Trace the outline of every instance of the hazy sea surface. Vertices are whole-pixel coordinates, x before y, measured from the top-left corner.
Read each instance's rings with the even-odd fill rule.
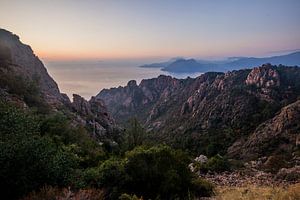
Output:
[[[127,85],[128,81],[132,80],[136,80],[138,85],[142,79],[154,78],[162,74],[172,76],[177,78],[196,77],[202,73],[190,74],[173,74],[166,72],[162,71],[157,68],[145,68],[137,67],[142,64],[127,62],[129,63],[94,61],[89,62],[87,61],[83,62],[65,61],[63,62],[54,61],[50,62],[44,62],[47,69],[50,74],[58,84],[61,92],[66,93],[72,100],[72,94],[78,94],[88,99],[98,94],[102,89],[123,86]]]

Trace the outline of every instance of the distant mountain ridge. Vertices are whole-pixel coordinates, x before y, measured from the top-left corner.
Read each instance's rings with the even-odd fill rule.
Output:
[[[221,61],[211,61],[191,59],[185,59],[181,58],[181,59],[172,60],[165,62],[149,64],[140,67],[155,68],[162,68],[160,70],[175,73],[190,73],[201,72],[203,73],[211,71],[212,72],[223,72],[242,69],[247,68],[252,68],[263,64],[268,63],[275,65],[279,65],[280,64],[290,66],[300,66],[300,52],[296,52],[285,55],[276,56],[260,58],[252,57],[232,57],[227,60]]]
[[[172,63],[182,59],[185,59],[180,57],[174,57],[176,58],[171,58],[171,59],[165,62],[160,62],[148,64],[142,65],[139,67],[146,68],[163,68],[167,66]]]

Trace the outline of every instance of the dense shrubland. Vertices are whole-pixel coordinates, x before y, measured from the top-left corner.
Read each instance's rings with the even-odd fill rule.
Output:
[[[190,159],[184,152],[162,145],[151,146],[145,137],[143,129],[136,120],[132,120],[124,135],[119,150],[111,152],[104,146],[92,139],[84,128],[71,126],[69,119],[64,115],[59,113],[44,115],[28,110],[19,109],[5,102],[0,102],[0,131],[1,137],[0,144],[0,164],[1,194],[9,199],[16,199],[29,195],[26,199],[43,198],[48,194],[53,195],[63,191],[58,188],[68,188],[80,195],[80,191],[92,191],[106,199],[134,199],[142,197],[146,199],[187,199],[196,196],[210,196],[213,191],[212,185],[204,180],[198,178],[187,169]]]
[[[38,77],[34,77],[33,80],[29,80],[20,75],[16,75],[14,71],[7,64],[3,65],[0,61],[0,89],[4,90],[8,93],[13,95],[14,97],[18,97],[21,101],[25,101],[23,102],[30,107],[35,109],[39,112],[44,114],[49,113],[50,109],[48,105],[44,102],[39,86],[39,81],[40,81]]]
[[[218,154],[210,158],[204,163],[198,162],[194,162],[194,171],[200,172],[201,173],[214,172],[218,172],[229,171],[231,166],[229,162],[226,157],[223,157]]]

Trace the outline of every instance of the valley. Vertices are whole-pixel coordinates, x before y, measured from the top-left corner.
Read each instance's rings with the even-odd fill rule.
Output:
[[[170,76],[161,75],[156,78],[144,79],[138,84],[135,80],[130,80],[127,85],[99,91],[97,95],[88,100],[74,93],[72,102],[66,94],[61,93],[57,84],[48,73],[46,68],[30,47],[22,43],[18,36],[4,29],[0,29],[0,111],[1,157],[0,161],[1,191],[4,199],[75,199],[166,199],[229,198],[232,194],[242,195],[244,199],[250,198],[263,187],[275,186],[266,190],[266,199],[276,190],[280,198],[299,198],[299,191],[300,169],[300,136],[300,68],[296,66],[275,65],[267,63],[248,69],[242,69],[224,72],[207,72],[195,78],[178,79]],[[283,188],[289,188],[287,192],[283,192]]]

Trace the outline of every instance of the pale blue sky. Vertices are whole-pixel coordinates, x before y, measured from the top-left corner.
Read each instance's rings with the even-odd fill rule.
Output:
[[[282,51],[300,48],[300,0],[199,0],[195,1],[189,0],[121,0],[117,1],[75,0],[0,0],[0,27],[10,30],[20,36],[23,42],[31,45],[38,56],[47,59],[161,59],[177,56],[204,58],[234,56],[263,56],[275,51]]]

